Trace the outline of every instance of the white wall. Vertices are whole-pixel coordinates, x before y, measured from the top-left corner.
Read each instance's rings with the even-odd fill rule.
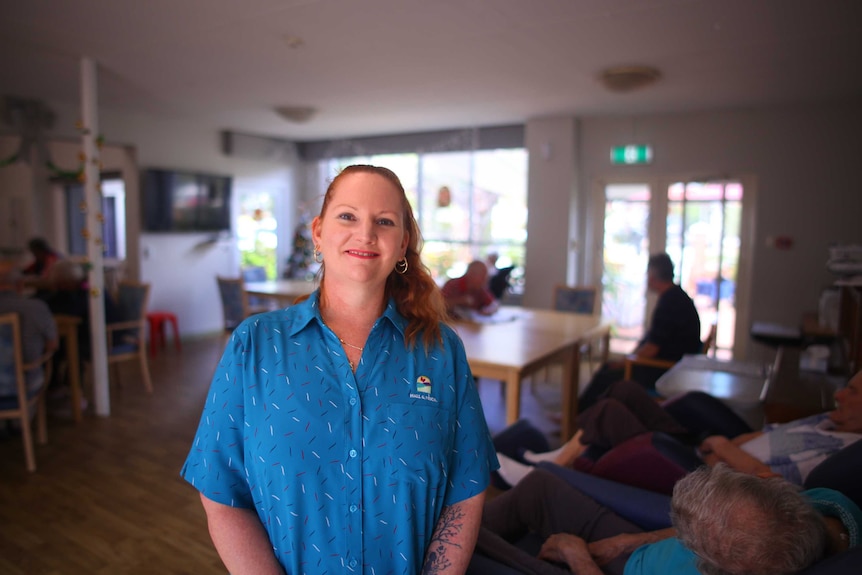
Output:
[[[99,116],[99,131],[109,147],[126,151],[136,168],[160,167],[232,175],[234,179],[233,212],[238,213],[236,199],[243,191],[266,190],[275,194],[278,200],[280,229],[279,248],[279,266],[289,252],[290,235],[296,221],[295,202],[298,159],[292,157],[286,162],[248,160],[225,156],[220,149],[219,130],[178,117],[105,112]],[[217,275],[239,275],[239,255],[235,239],[228,237],[215,239],[212,234],[163,234],[139,233],[141,222],[137,172],[133,179],[127,180],[128,276],[151,284],[150,309],[160,309],[177,313],[182,337],[219,331],[222,327],[221,306],[215,279]],[[71,138],[63,147],[63,160],[69,163],[69,150],[76,149],[75,119],[80,115],[73,109],[52,103],[52,108],[57,114],[56,128],[48,138]],[[15,168],[4,168],[0,175],[8,177],[0,180],[0,191],[28,185],[38,193],[39,175]],[[28,223],[21,246],[34,232],[41,232],[36,216],[44,211],[44,206],[38,199],[29,199],[22,211]],[[12,145],[0,138],[0,159]],[[104,169],[120,169],[106,164]],[[66,166],[56,159],[57,165]]]
[[[574,219],[571,209],[577,182],[578,163],[577,146],[577,121],[572,117],[555,117],[530,120],[527,124],[525,134],[525,146],[529,149],[527,242],[525,257],[525,269],[526,279],[522,304],[528,307],[549,307],[554,286],[567,284],[569,261],[570,230]]]
[[[803,106],[779,109],[658,115],[632,118],[588,117],[580,119],[578,144],[580,155],[575,165],[578,242],[587,249],[578,253],[576,281],[589,280],[585,254],[592,248],[587,230],[592,209],[590,190],[595,179],[638,176],[647,177],[667,176],[689,178],[754,176],[757,190],[750,320],[798,325],[802,312],[816,310],[820,290],[835,279],[825,270],[828,245],[833,242],[862,243],[862,187],[859,168],[862,155],[862,104],[851,103],[829,106]],[[644,142],[653,145],[655,159],[650,166],[612,166],[609,162],[610,146]],[[541,214],[568,210],[571,198],[542,194],[543,201],[555,202],[553,206],[543,204]],[[767,237],[789,234],[795,242],[791,250],[781,251],[767,246]],[[566,241],[567,228],[558,224],[543,233],[543,243]],[[543,263],[541,270],[566,265],[566,255],[557,250],[546,252],[554,261]],[[544,281],[532,275],[535,269],[528,258],[526,283]],[[530,155],[542,155],[528,137]],[[569,120],[559,119],[561,130]],[[545,303],[550,306],[550,293]]]
[[[280,245],[283,249],[295,222],[294,206],[296,159],[289,164],[226,157],[221,151],[218,131],[177,118],[155,118],[143,115],[122,115],[104,114],[101,119],[102,130],[107,138],[135,143],[141,169],[151,167],[180,169],[233,175],[233,214],[238,214],[237,199],[243,191],[265,190],[274,193],[279,200]],[[222,311],[215,279],[216,275],[235,276],[239,275],[239,253],[234,239],[230,237],[215,237],[211,234],[164,234],[142,233],[140,243],[140,278],[151,284],[150,308],[170,311],[178,315],[181,332],[185,335],[195,335],[216,331],[222,328]],[[285,257],[279,256],[279,265]]]

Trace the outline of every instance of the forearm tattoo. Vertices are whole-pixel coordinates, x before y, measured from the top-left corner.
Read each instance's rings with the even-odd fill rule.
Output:
[[[424,565],[421,575],[432,575],[442,573],[452,565],[451,559],[447,555],[452,548],[461,549],[460,537],[464,527],[464,513],[459,505],[443,507],[442,511],[428,548]]]

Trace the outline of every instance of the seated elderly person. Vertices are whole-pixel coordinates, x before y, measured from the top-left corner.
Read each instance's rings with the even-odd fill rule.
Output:
[[[464,275],[460,277],[448,280],[443,286],[442,291],[447,307],[453,315],[464,315],[458,310],[466,310],[486,315],[493,314],[497,309],[498,303],[488,288],[488,269],[484,262],[476,260],[469,264]]]
[[[734,469],[751,473],[775,473],[798,485],[802,485],[810,471],[828,457],[862,438],[862,370],[835,394],[836,408],[832,411],[785,423],[768,425],[763,430],[742,434],[731,439],[717,434],[697,442],[702,460],[710,466],[723,461]],[[641,433],[659,431],[674,435],[684,441],[692,441],[693,435],[652,399],[637,383],[618,382],[593,406],[577,416],[580,428],[571,439],[558,450],[541,454],[524,453],[524,460],[534,463],[547,460],[569,467],[592,444],[607,450]],[[514,484],[531,469],[501,454],[499,475],[510,485]]]
[[[21,269],[22,280],[25,285],[37,289],[37,293],[44,289],[50,289],[51,280],[49,276],[54,265],[63,259],[61,254],[52,248],[44,238],[37,237],[29,240],[28,247],[32,257],[31,262]]]
[[[55,321],[48,307],[44,302],[37,299],[24,297],[18,291],[20,275],[12,264],[0,261],[0,313],[16,313],[19,318],[24,363],[33,363],[46,353],[56,350],[58,343],[58,333]],[[25,374],[28,390],[34,391],[40,388],[44,381],[44,375],[41,369],[32,369]],[[4,379],[0,383],[0,397],[14,396],[16,392],[14,380]]]
[[[766,479],[732,470],[723,464],[712,468],[703,466],[676,483],[671,504],[672,528],[647,533],[594,501],[549,471],[536,468],[515,488],[486,503],[476,549],[480,553],[527,574],[562,575],[570,571],[580,575],[619,574],[627,575],[668,574],[743,574],[776,575],[796,572],[827,556],[859,545],[862,511],[839,492],[823,488],[800,492],[797,487],[779,478]],[[544,541],[537,557],[512,544],[528,533],[534,533]]]

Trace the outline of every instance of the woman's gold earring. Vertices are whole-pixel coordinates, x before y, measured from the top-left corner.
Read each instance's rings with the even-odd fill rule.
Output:
[[[409,267],[409,264],[405,256],[401,261],[396,262],[395,267],[396,272],[402,275],[406,274]]]

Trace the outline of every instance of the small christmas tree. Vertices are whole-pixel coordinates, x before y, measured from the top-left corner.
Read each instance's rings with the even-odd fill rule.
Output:
[[[312,279],[320,265],[313,260],[313,242],[311,234],[310,219],[307,210],[303,210],[300,216],[299,222],[295,230],[292,242],[292,252],[287,260],[284,273],[284,277],[290,279],[303,279],[308,280]]]

